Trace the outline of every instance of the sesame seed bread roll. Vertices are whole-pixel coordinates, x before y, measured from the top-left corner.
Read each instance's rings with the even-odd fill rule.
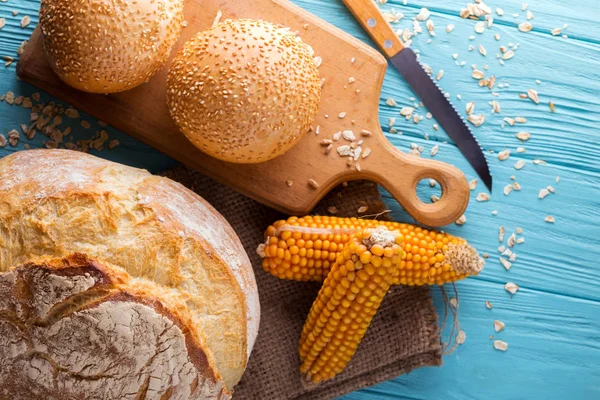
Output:
[[[161,68],[166,61],[183,28],[183,0],[42,0],[40,10],[40,25],[43,36],[44,47],[54,71],[64,82],[79,90],[95,93],[113,93],[127,90],[146,82]]]
[[[168,80],[168,104],[172,117],[179,128],[196,147],[215,158],[234,163],[256,163],[266,161],[283,154],[296,144],[309,129],[316,116],[321,95],[320,80],[312,49],[287,28],[280,27],[267,22],[254,20],[228,20],[200,33],[186,43],[175,59],[170,69]]]
[[[205,333],[207,352],[212,353],[217,370],[230,390],[239,381],[244,371],[258,331],[260,309],[256,284],[251,264],[239,239],[231,227],[220,214],[198,195],[170,179],[152,175],[146,171],[111,162],[83,153],[67,150],[32,150],[16,152],[0,160],[0,272],[40,256],[64,257],[76,251],[121,267],[134,278],[146,279],[184,298],[192,319]]]
[[[121,268],[89,259],[83,254],[73,254],[61,259],[38,259],[0,274],[0,398],[16,400],[45,399],[67,400],[76,399],[209,399],[218,400],[231,398],[222,379],[216,371],[211,356],[203,350],[205,346],[203,333],[194,325],[183,298],[145,279],[133,279]]]

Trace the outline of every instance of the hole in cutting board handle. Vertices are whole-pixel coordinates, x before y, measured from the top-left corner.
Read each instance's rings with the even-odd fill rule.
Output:
[[[442,196],[442,190],[440,184],[432,178],[422,178],[417,184],[414,190],[416,190],[417,196],[423,204],[430,204],[435,202],[439,200]]]

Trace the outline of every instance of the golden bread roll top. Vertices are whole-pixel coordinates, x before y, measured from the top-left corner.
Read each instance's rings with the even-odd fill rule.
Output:
[[[161,68],[166,61],[183,28],[183,0],[42,0],[40,10],[40,25],[43,35],[44,46],[53,69],[61,79],[74,88],[91,93],[112,93],[127,90],[146,82]]]
[[[312,49],[287,28],[283,28],[264,21],[248,20],[228,20],[198,34],[184,45],[171,66],[168,81],[168,105],[172,116],[178,127],[197,148],[216,158],[233,163],[258,163],[274,158],[288,151],[309,129],[316,116],[321,94],[320,80]]]

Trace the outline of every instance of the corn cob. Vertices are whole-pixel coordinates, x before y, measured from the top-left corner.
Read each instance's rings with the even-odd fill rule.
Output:
[[[484,263],[473,248],[463,239],[444,233],[433,231],[407,224],[394,222],[363,219],[320,216],[309,216],[301,218],[295,217],[279,221],[268,227],[265,233],[265,243],[259,247],[259,253],[263,258],[263,268],[268,272],[280,278],[302,281],[324,281],[338,255],[357,230],[381,226],[400,231],[404,237],[403,248],[406,253],[406,258],[399,267],[399,274],[393,284],[416,285],[438,285],[459,280],[480,273]]]
[[[354,354],[381,302],[393,282],[397,277],[399,270],[398,266],[404,256],[402,248],[403,235],[397,231],[388,231],[384,226],[360,231],[351,236],[347,245],[337,255],[336,259],[310,311],[302,332],[299,347],[302,372],[315,383],[332,378],[343,370]]]

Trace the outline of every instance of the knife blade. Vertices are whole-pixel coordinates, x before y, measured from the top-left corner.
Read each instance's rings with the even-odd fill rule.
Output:
[[[461,152],[477,173],[490,192],[492,191],[492,178],[486,158],[477,140],[455,108],[445,96],[437,85],[425,71],[418,61],[414,52],[409,48],[405,48],[390,59],[391,64],[396,68],[409,84],[438,122],[453,140]]]
[[[409,84],[445,131],[456,144],[459,149],[481,179],[490,192],[492,191],[492,178],[486,158],[477,140],[463,119],[448,99],[444,95],[441,90],[419,63],[415,54],[411,49],[404,46],[389,23],[385,20],[378,7],[373,0],[342,0],[348,8],[394,66]]]

